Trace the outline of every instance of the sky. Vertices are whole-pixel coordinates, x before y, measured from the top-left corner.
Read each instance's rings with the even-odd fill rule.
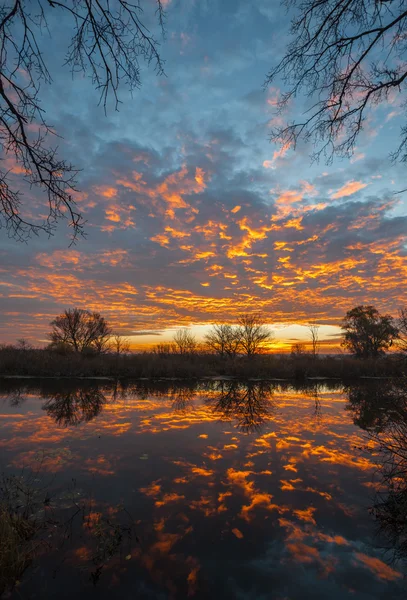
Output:
[[[70,247],[70,230],[62,221],[52,239],[43,234],[25,244],[11,240],[0,230],[0,343],[12,343],[22,336],[38,346],[46,344],[50,321],[63,310],[74,306],[102,312],[116,332],[129,337],[135,350],[170,339],[176,327],[190,327],[199,339],[213,322],[234,322],[240,313],[260,311],[275,333],[275,350],[288,350],[293,342],[308,339],[306,322],[318,322],[327,350],[339,344],[341,318],[356,304],[373,304],[381,311],[395,315],[407,298],[407,193],[395,193],[405,188],[405,165],[392,163],[388,155],[397,145],[403,116],[398,95],[370,111],[352,158],[311,164],[312,145],[302,142],[295,150],[270,143],[270,127],[280,119],[291,120],[303,113],[308,101],[301,97],[289,104],[285,115],[276,116],[276,103],[284,88],[279,82],[265,90],[263,84],[269,70],[283,54],[288,38],[290,18],[278,2],[263,0],[166,0],[166,39],[161,41],[160,53],[165,62],[165,75],[158,77],[150,67],[142,66],[142,86],[131,95],[123,86],[118,111],[110,103],[106,115],[88,76],[72,75],[64,63],[70,28],[70,18],[50,9],[49,33],[44,32],[42,46],[54,82],[41,90],[46,119],[60,135],[58,152],[81,169],[75,199],[86,221],[86,237]],[[33,213],[41,198],[35,190],[26,190],[26,198]],[[144,0],[146,22],[154,26],[154,3]]]

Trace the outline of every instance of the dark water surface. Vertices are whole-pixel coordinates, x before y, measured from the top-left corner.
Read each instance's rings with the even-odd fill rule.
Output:
[[[371,510],[379,492],[387,493],[379,471],[381,458],[371,434],[388,431],[395,398],[386,398],[390,384],[331,388],[321,384],[304,389],[262,383],[210,382],[187,385],[174,382],[149,383],[143,382],[127,385],[64,381],[0,383],[0,471],[28,478],[43,491],[37,513],[46,523],[38,555],[11,597],[24,599],[73,598],[168,599],[172,598],[277,600],[406,598],[405,565],[397,536],[379,533],[379,522]]]

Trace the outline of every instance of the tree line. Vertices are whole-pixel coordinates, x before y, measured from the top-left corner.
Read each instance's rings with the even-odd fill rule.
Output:
[[[223,356],[233,357],[239,354],[250,356],[264,352],[273,339],[273,333],[265,323],[264,318],[258,313],[241,315],[238,319],[238,324],[234,326],[227,324],[215,324],[205,336],[203,345],[198,344],[196,338],[188,328],[181,328],[175,331],[171,342],[158,344],[154,347],[153,352],[160,355],[168,355],[172,354],[187,355],[196,354],[200,349]],[[129,339],[113,333],[112,327],[100,313],[76,308],[65,310],[51,322],[50,342],[48,349],[58,351],[70,351],[86,354],[97,354],[110,353],[123,354],[130,352],[130,344]],[[19,339],[18,346],[22,349],[27,349],[27,341]]]
[[[276,340],[262,313],[239,314],[236,324],[218,323],[213,324],[200,344],[187,326],[176,330],[171,341],[157,344],[153,349],[153,353],[160,356],[176,355],[189,356],[202,352],[232,359],[238,356],[252,357],[268,351]],[[407,308],[401,308],[397,319],[388,314],[381,314],[373,305],[359,305],[348,311],[342,321],[343,338],[340,345],[348,352],[358,358],[366,359],[382,357],[392,347],[407,354]],[[70,352],[82,354],[126,354],[130,352],[130,340],[114,332],[110,324],[100,313],[76,308],[66,310],[51,321],[50,342],[47,349],[61,353]],[[305,355],[317,356],[321,346],[320,325],[313,323],[308,324],[309,343],[297,342],[291,346],[291,357]],[[26,350],[31,346],[22,338],[17,343],[17,349]]]
[[[267,350],[274,338],[273,333],[266,324],[263,316],[259,313],[243,314],[238,317],[238,323],[234,325],[220,323],[212,325],[209,331],[204,337],[203,345],[198,343],[195,336],[186,328],[177,329],[171,342],[157,344],[153,351],[160,355],[178,354],[185,355],[196,353],[200,350],[226,357],[232,358],[238,355],[254,356]]]
[[[407,308],[401,308],[397,319],[388,314],[381,314],[373,305],[360,305],[348,310],[341,324],[343,335],[341,346],[348,352],[358,358],[366,359],[382,357],[393,345],[402,352],[407,352]],[[252,356],[266,351],[274,340],[274,336],[260,313],[239,315],[237,325],[223,324],[214,324],[204,338],[204,349],[223,357],[234,357],[238,355]],[[196,339],[187,328],[178,330],[170,344],[160,344],[156,346],[155,351],[160,354],[168,354],[172,353],[185,354],[195,353],[199,348]],[[291,346],[291,356],[296,357],[307,354],[316,357],[319,352],[321,344],[320,333],[320,325],[313,323],[307,323],[310,351],[304,342],[297,342]]]

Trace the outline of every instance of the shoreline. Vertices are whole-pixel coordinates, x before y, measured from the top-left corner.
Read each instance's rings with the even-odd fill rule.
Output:
[[[28,380],[73,380],[86,381],[90,380],[103,381],[110,381],[112,382],[125,380],[126,381],[202,381],[240,381],[263,382],[271,381],[282,382],[315,381],[335,381],[356,380],[360,379],[365,380],[386,380],[403,379],[403,376],[370,376],[360,375],[347,378],[341,377],[317,376],[305,376],[300,379],[292,378],[264,377],[260,378],[248,377],[241,377],[233,375],[206,376],[198,377],[194,376],[188,377],[142,377],[120,376],[115,377],[111,376],[69,376],[21,375],[4,375],[0,374],[0,380]]]

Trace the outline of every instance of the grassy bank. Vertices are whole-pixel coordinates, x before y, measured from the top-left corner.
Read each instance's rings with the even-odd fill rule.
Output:
[[[47,350],[4,348],[0,350],[0,376],[63,377],[166,378],[192,378],[226,376],[245,378],[276,378],[300,380],[313,377],[351,379],[362,377],[396,377],[404,375],[407,371],[407,361],[399,356],[391,355],[378,359],[363,360],[344,355],[335,357],[329,356],[315,358],[311,355],[293,356],[277,356],[268,354],[251,357],[222,358],[216,355],[206,354],[180,355],[160,355],[152,353],[121,355],[106,354],[98,355],[85,355],[77,353],[61,354]]]

